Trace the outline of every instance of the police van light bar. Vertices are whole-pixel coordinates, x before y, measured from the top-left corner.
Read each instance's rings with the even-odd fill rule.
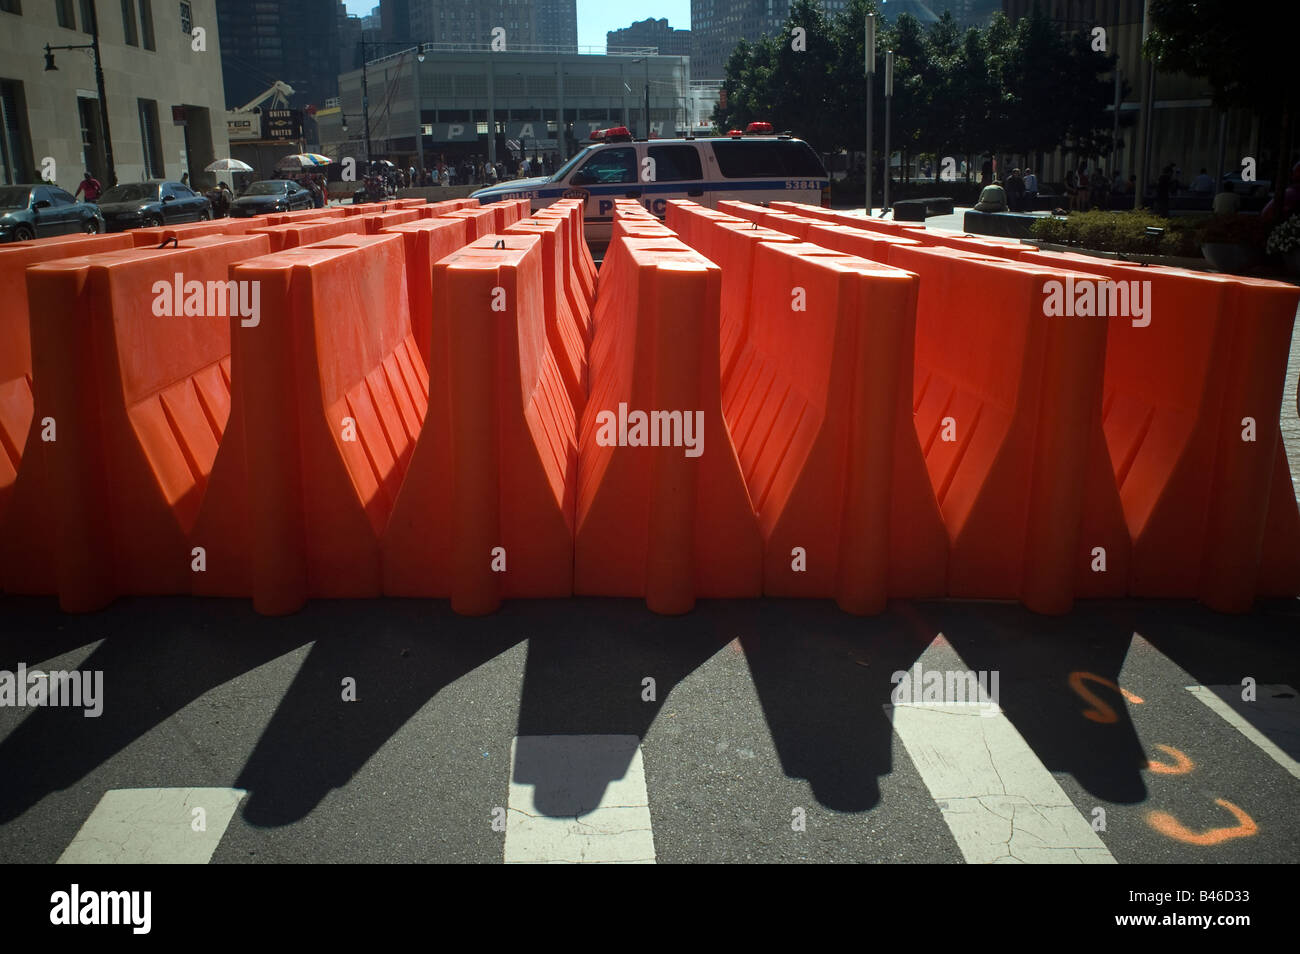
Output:
[[[618,126],[607,129],[594,131],[591,135],[591,140],[595,142],[624,142],[633,140],[631,133],[625,126]]]
[[[743,134],[741,130],[737,129],[730,129],[727,135],[733,138],[740,138]]]
[[[769,122],[750,122],[746,129],[746,134],[773,135],[773,125]]]

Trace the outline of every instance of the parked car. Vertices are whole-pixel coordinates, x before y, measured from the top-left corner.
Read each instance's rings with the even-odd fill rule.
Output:
[[[110,230],[115,232],[138,227],[154,227],[212,219],[211,202],[187,186],[175,181],[155,179],[137,183],[120,184],[107,190],[100,196],[98,203]]]
[[[0,187],[0,241],[21,241],[61,234],[76,233],[95,234],[106,230],[105,220],[96,203],[80,203],[64,190],[50,184],[19,184]]]
[[[314,203],[311,193],[297,182],[292,180],[280,179],[254,182],[231,205],[230,213],[231,217],[247,217],[271,213],[314,208]]]

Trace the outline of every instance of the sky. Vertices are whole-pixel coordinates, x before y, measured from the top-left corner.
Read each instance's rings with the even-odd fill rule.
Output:
[[[690,29],[690,0],[577,0],[578,46],[604,47],[608,31],[623,28],[634,22],[648,18],[667,18],[674,29]],[[368,15],[372,8],[379,5],[377,0],[344,0],[349,13],[361,16]]]

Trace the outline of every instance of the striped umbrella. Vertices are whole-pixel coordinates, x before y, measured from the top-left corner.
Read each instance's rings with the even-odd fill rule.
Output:
[[[334,161],[325,155],[309,153],[288,155],[278,161],[275,168],[279,170],[300,171],[304,169],[322,167],[330,164]]]

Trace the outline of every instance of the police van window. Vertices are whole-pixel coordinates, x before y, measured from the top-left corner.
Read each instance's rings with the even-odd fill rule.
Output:
[[[702,167],[698,150],[693,146],[675,145],[677,146],[649,146],[648,155],[654,162],[654,179],[659,182],[682,181],[697,181],[702,179]]]
[[[576,184],[609,184],[632,183],[637,181],[636,168],[636,155],[634,147],[608,149],[599,151],[584,164],[572,181]]]
[[[559,169],[554,174],[551,181],[562,181],[568,174],[590,151],[592,147],[587,147],[569,160]]]
[[[790,140],[733,139],[726,141],[714,141],[712,145],[721,174],[727,178],[793,177],[821,178],[827,175],[819,158],[806,143]]]

